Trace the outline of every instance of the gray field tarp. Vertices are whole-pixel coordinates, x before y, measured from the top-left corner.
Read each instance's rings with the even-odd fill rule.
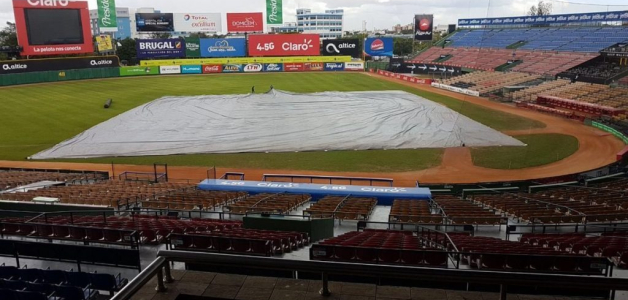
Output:
[[[409,93],[397,91],[363,92],[328,92],[309,94],[296,94],[276,90],[263,94],[194,96],[190,97],[163,97],[119,115],[49,149],[36,154],[32,159],[80,158],[208,153],[275,152],[341,150],[440,148],[467,146],[525,146],[522,142],[470,119],[444,106]]]

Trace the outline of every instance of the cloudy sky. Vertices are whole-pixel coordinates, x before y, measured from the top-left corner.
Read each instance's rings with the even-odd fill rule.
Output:
[[[345,30],[360,30],[364,20],[369,30],[390,28],[396,24],[410,24],[415,13],[422,13],[435,14],[435,24],[443,24],[456,23],[458,18],[492,17],[525,15],[528,9],[538,1],[534,0],[283,0],[284,22],[295,21],[295,9],[300,8],[310,8],[315,12],[327,9],[340,8],[345,9]],[[179,13],[192,12],[218,12],[222,13],[231,12],[244,12],[263,11],[265,7],[265,0],[120,0],[116,0],[117,6],[130,8],[153,7],[162,11]],[[628,10],[628,2],[624,0],[575,0],[571,1],[552,0],[554,13],[566,13],[623,10]],[[13,21],[12,0],[0,0],[0,25],[8,21]],[[96,8],[96,0],[89,0],[90,8]]]

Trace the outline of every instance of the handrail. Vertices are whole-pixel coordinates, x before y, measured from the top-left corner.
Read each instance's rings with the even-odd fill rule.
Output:
[[[323,180],[329,180],[329,184],[332,184],[332,180],[348,180],[350,185],[352,185],[354,181],[368,181],[372,187],[373,182],[380,182],[389,184],[389,186],[393,187],[393,179],[389,178],[379,178],[357,177],[335,176],[311,175],[303,175],[281,174],[264,174],[261,181],[267,181],[268,178],[290,178],[293,183],[295,178],[309,179],[312,184],[314,179]]]
[[[560,288],[601,290],[610,290],[613,296],[615,290],[628,290],[628,279],[623,278],[601,277],[512,272],[445,269],[418,267],[412,267],[319,261],[306,261],[275,258],[268,258],[221,254],[160,250],[155,260],[117,294],[113,296],[110,300],[128,300],[148,282],[157,273],[158,291],[165,291],[164,282],[172,282],[169,262],[180,262],[202,264],[217,266],[227,266],[231,268],[246,267],[267,270],[281,270],[298,271],[323,274],[323,289],[320,293],[329,295],[327,275],[331,274],[338,275],[382,277],[417,280],[423,280],[498,285],[502,286],[501,299],[506,299],[507,286],[530,286]],[[165,274],[161,271],[163,266]]]

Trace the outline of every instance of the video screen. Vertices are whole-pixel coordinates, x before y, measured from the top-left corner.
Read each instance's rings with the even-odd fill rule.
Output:
[[[32,45],[53,45],[76,44],[84,44],[83,30],[81,20],[80,9],[26,9],[24,10],[29,42]]]

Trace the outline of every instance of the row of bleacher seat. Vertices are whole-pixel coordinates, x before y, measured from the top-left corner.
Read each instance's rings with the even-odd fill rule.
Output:
[[[469,201],[462,200],[459,198],[452,196],[438,195],[440,196],[434,197],[434,202],[442,211],[446,218],[451,224],[462,225],[499,225],[503,223],[505,219],[490,210],[479,206]]]
[[[247,213],[261,213],[282,214],[286,214],[296,209],[303,204],[307,203],[311,200],[311,196],[307,194],[278,194],[260,193],[262,194],[251,195],[233,204],[223,206],[223,211],[231,213],[238,213],[242,214]]]
[[[405,231],[383,230],[366,229],[365,231],[359,232],[350,232],[321,242],[312,246],[310,250],[310,258],[313,260],[324,260],[367,263],[386,264],[397,264],[418,266],[447,267],[448,259],[448,253],[438,249],[425,247],[421,244],[420,240],[411,232]]]
[[[209,191],[199,190],[195,188],[190,188],[171,192],[161,195],[157,195],[141,202],[141,207],[144,209],[157,209],[180,210],[197,210],[212,211],[221,206],[235,203],[243,199],[249,194],[245,192]]]
[[[0,171],[0,191],[44,181],[52,181],[69,182],[80,181],[103,180],[108,178],[102,174],[90,172],[86,173],[80,172],[55,172],[33,171],[2,170],[1,170]]]
[[[377,204],[377,200],[373,198],[343,197],[333,196],[326,196],[310,206],[310,207],[304,210],[304,216],[310,216],[316,218],[333,218],[341,220],[368,220],[370,217]]]
[[[437,224],[443,223],[443,216],[440,214],[433,214],[430,205],[428,201],[409,200],[397,199],[393,201],[393,204],[389,216],[389,222],[410,223]]]
[[[540,77],[536,75],[531,75],[523,73],[513,72],[504,73],[494,72],[487,72],[481,71],[479,72],[475,72],[452,78],[443,80],[441,83],[447,85],[459,87],[478,92],[482,95],[483,94],[491,93],[499,91],[505,87],[508,86],[518,85],[534,81],[540,79]]]

